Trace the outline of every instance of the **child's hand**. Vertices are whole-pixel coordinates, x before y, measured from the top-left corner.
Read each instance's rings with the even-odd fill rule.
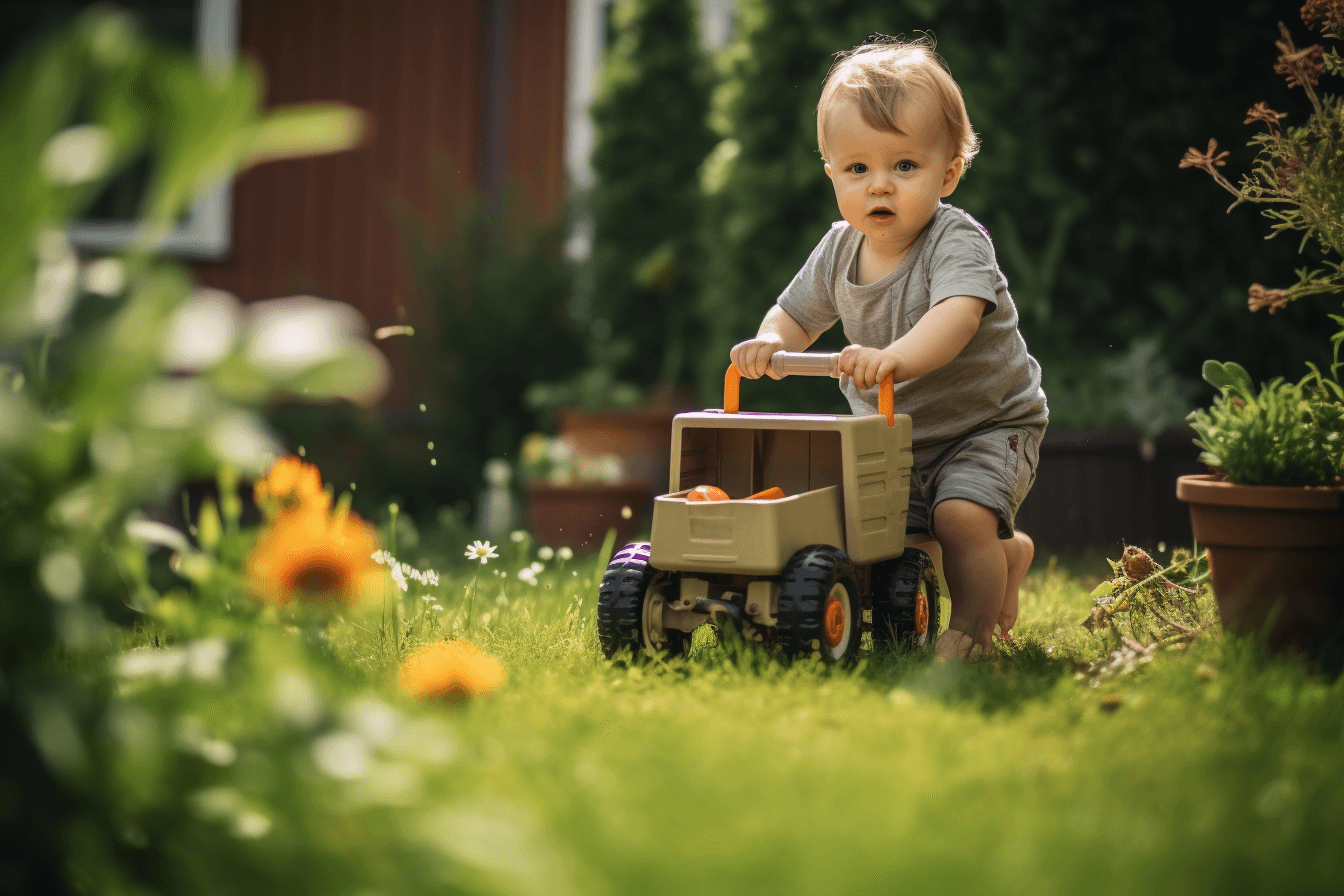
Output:
[[[899,362],[896,356],[887,350],[878,349],[852,344],[845,347],[840,353],[839,366],[840,371],[850,375],[858,389],[867,389],[881,382],[888,374],[895,375]]]
[[[781,379],[770,367],[771,356],[784,348],[782,338],[773,334],[759,337],[739,343],[730,350],[730,358],[742,375],[750,379],[757,379],[764,373],[774,379]]]

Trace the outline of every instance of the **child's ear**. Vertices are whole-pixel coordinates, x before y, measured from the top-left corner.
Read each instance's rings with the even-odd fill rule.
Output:
[[[960,178],[964,170],[964,159],[959,156],[953,158],[945,173],[942,188],[941,197],[946,197],[952,194],[959,183]]]
[[[832,177],[831,167],[828,162],[824,162],[824,170],[828,178]]]

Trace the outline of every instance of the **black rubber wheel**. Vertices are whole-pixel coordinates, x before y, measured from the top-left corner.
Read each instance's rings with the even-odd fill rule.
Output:
[[[628,649],[635,658],[648,653],[663,656],[681,655],[687,651],[691,635],[677,629],[664,629],[657,621],[661,607],[666,603],[661,589],[668,581],[667,574],[649,566],[650,544],[645,542],[627,544],[612,557],[599,586],[597,620],[598,636],[604,654],[609,660],[623,649]]]
[[[777,636],[780,649],[787,658],[817,655],[827,663],[848,662],[856,656],[860,646],[866,601],[855,585],[855,565],[843,551],[833,546],[818,544],[803,548],[790,558],[781,576],[777,616]]]
[[[907,548],[900,557],[873,565],[872,575],[872,629],[874,646],[893,645],[897,650],[931,655],[941,620],[940,592],[936,571],[929,554],[918,548]]]

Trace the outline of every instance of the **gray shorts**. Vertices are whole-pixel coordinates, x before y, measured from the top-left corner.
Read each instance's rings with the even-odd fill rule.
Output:
[[[1015,514],[1034,482],[1044,426],[980,430],[955,441],[914,448],[907,529],[928,532],[934,537],[932,512],[939,502],[952,498],[967,499],[995,511],[999,519],[999,537],[1004,540],[1013,536]]]

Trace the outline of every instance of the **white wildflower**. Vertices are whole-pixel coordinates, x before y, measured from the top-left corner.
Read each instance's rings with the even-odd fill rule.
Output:
[[[552,559],[555,552],[550,546],[542,546],[538,551],[538,555],[541,560],[548,561]]]
[[[402,591],[408,591],[408,583],[400,565],[391,567],[391,576],[395,583],[399,586]]]
[[[562,561],[567,561],[573,558],[573,550],[565,545],[556,552],[556,556]]]
[[[483,542],[478,539],[468,546],[465,555],[467,559],[478,560],[484,565],[491,559],[495,559],[499,556],[496,552],[496,546],[492,545],[487,541]]]

